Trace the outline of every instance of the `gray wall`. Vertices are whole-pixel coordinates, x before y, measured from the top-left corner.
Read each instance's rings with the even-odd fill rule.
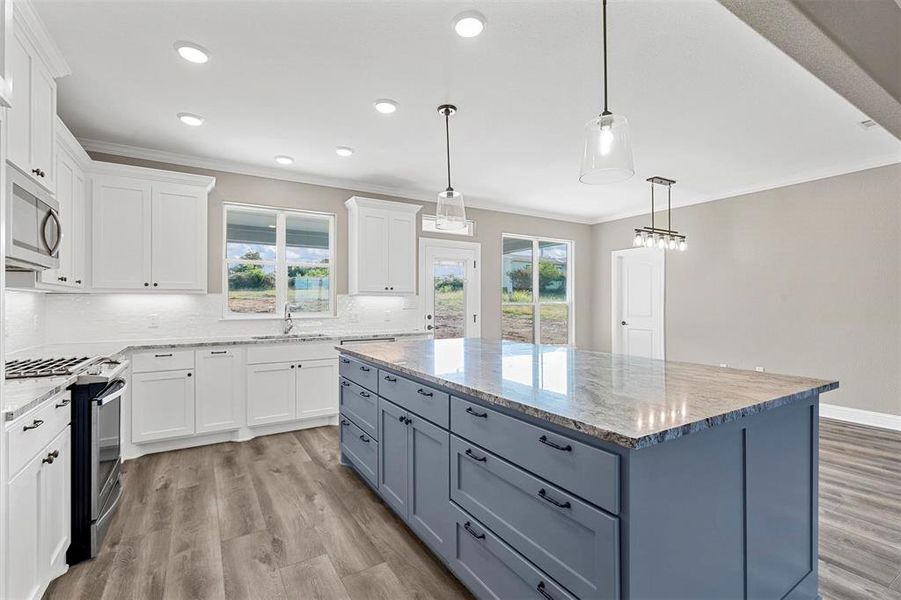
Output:
[[[211,294],[221,292],[223,202],[235,202],[331,212],[337,215],[337,293],[347,294],[347,212],[343,202],[354,195],[413,203],[424,206],[419,214],[434,214],[435,204],[355,191],[162,163],[96,153],[90,153],[95,160],[209,175],[218,179],[209,200],[209,277],[208,288]],[[591,247],[591,226],[577,223],[517,215],[487,210],[467,209],[467,217],[476,221],[476,236],[470,239],[451,235],[429,234],[425,236],[481,242],[482,269],[481,288],[482,337],[500,339],[501,233],[515,233],[573,240],[575,244],[575,294],[576,344],[585,348],[591,344],[591,315],[589,301],[592,275],[589,254]]]
[[[673,227],[688,235],[688,251],[666,253],[666,359],[751,368],[762,366],[769,371],[840,379],[841,388],[824,396],[824,402],[901,416],[901,165],[894,165],[677,209],[673,214]],[[648,216],[599,224],[593,227],[594,286],[592,296],[595,313],[593,348],[611,350],[611,250],[631,247],[632,228],[647,224]]]

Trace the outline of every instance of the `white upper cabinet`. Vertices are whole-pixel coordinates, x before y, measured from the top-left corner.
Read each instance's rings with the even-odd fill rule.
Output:
[[[207,196],[215,181],[209,177],[104,163],[95,163],[92,181],[92,288],[100,290],[132,290],[206,292],[207,284]]]
[[[29,2],[14,2],[13,7],[13,25],[11,38],[7,42],[9,84],[12,95],[8,118],[8,160],[17,166],[51,192],[55,191],[56,180],[55,139],[57,92],[55,78],[69,74],[69,69]]]
[[[414,294],[416,271],[416,214],[422,208],[418,205],[357,197],[353,197],[345,202],[348,209],[349,225],[349,294]]]

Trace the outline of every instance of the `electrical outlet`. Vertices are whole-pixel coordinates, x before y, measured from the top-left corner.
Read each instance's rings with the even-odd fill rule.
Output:
[[[155,314],[150,314],[149,319],[149,328],[159,328],[160,321],[159,320],[159,314],[153,313]]]
[[[755,367],[755,371],[760,372],[765,372],[765,368],[760,366],[756,366],[758,367]]]

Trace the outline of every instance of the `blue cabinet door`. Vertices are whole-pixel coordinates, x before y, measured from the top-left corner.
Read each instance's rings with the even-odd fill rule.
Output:
[[[379,463],[379,491],[384,500],[404,519],[408,517],[409,478],[408,425],[409,415],[406,411],[386,400],[379,398],[378,405],[378,425],[380,442]]]
[[[409,479],[408,524],[415,533],[435,551],[446,559],[450,559],[453,553],[452,541],[454,530],[453,516],[448,509],[450,493],[449,486],[449,433],[420,417],[410,414],[408,446]]]

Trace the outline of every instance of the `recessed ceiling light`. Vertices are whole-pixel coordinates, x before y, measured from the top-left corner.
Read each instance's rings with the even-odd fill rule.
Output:
[[[352,148],[345,146],[337,146],[335,151],[338,156],[344,157],[348,157],[353,155],[354,151]]]
[[[198,64],[202,64],[209,61],[209,52],[204,48],[196,44],[189,42],[180,41],[175,43],[175,49],[182,58],[190,62]]]
[[[389,99],[379,99],[374,102],[375,109],[379,112],[383,114],[390,114],[394,113],[397,109],[397,102],[393,100]]]
[[[180,112],[177,116],[179,120],[183,123],[187,125],[196,127],[202,125],[204,122],[204,118],[198,115],[190,113],[184,112]]]
[[[290,165],[294,163],[294,159],[292,157],[285,155],[278,155],[274,157],[276,162],[282,165]]]
[[[454,29],[459,36],[466,38],[470,38],[478,36],[483,30],[486,22],[485,18],[481,13],[474,11],[468,11],[455,16],[453,23]]]

